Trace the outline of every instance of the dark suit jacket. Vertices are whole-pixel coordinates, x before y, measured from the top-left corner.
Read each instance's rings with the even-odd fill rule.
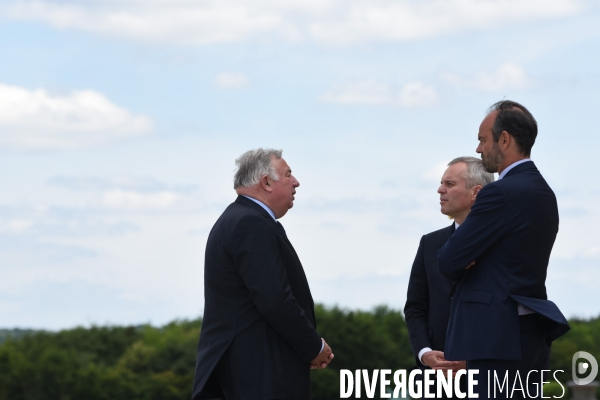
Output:
[[[446,341],[445,355],[448,360],[471,360],[486,359],[519,360],[521,356],[520,339],[520,326],[517,308],[518,303],[525,305],[546,318],[546,339],[548,343],[566,332],[569,328],[567,321],[557,307],[547,299],[545,280],[550,255],[558,229],[558,213],[555,195],[532,162],[525,162],[511,169],[503,179],[486,185],[479,193],[470,213],[463,224],[438,252],[438,264],[441,273],[454,280],[459,281],[452,305]],[[476,264],[466,271],[465,267],[475,260]]]
[[[206,247],[204,281],[205,285],[205,306],[198,350],[193,390],[193,400],[223,397],[230,399],[310,399],[310,363],[321,351],[322,341],[315,329],[314,304],[302,265],[294,249],[283,231],[279,229],[272,217],[259,205],[241,195],[219,217],[210,233]]]
[[[448,227],[430,233],[422,237],[411,271],[407,293],[407,299],[404,310],[405,317],[408,328],[410,342],[417,366],[424,367],[418,358],[418,354],[423,348],[428,347],[434,350],[444,351],[447,327],[451,304],[449,298],[453,284],[453,281],[441,274],[438,269],[437,252],[454,232],[455,228],[454,223]]]

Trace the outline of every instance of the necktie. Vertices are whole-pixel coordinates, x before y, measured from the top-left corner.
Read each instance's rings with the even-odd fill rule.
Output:
[[[287,236],[284,228],[282,224],[278,221],[276,221],[277,226],[280,231],[285,238],[287,239]]]

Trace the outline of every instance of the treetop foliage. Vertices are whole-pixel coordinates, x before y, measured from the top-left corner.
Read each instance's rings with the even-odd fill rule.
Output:
[[[202,320],[176,320],[162,327],[144,326],[75,328],[58,332],[31,331],[21,330],[16,335],[4,329],[0,346],[0,400],[153,400],[190,399],[197,346]],[[408,339],[407,329],[402,313],[384,306],[375,307],[372,311],[351,310],[317,305],[315,309],[317,321],[317,329],[334,350],[335,358],[328,368],[311,372],[314,400],[339,399],[339,369],[376,369],[409,369],[415,366]],[[563,383],[571,379],[571,360],[575,352],[583,350],[600,359],[600,316],[589,320],[575,319],[570,321],[573,330],[553,343],[551,366],[553,370],[561,369],[566,371],[558,376]]]

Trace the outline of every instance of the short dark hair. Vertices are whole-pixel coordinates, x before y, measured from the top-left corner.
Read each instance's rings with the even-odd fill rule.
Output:
[[[516,102],[508,100],[502,100],[492,105],[489,109],[489,113],[494,112],[498,112],[492,129],[492,134],[494,142],[498,142],[500,136],[503,131],[508,132],[515,140],[522,154],[529,156],[537,135],[537,122],[530,112],[523,106]]]

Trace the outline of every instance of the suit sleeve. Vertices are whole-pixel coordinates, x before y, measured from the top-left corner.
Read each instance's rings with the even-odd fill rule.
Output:
[[[424,261],[424,237],[422,237],[419,246],[415,259],[412,266],[407,293],[407,300],[404,308],[404,312],[409,334],[410,343],[417,365],[421,365],[418,355],[421,350],[426,347],[431,347],[429,336],[428,322],[429,306],[429,288]]]
[[[320,353],[322,345],[321,339],[302,308],[298,304],[291,290],[281,254],[281,250],[277,232],[269,226],[264,219],[253,217],[247,217],[240,220],[235,229],[232,245],[235,259],[236,268],[249,291],[252,300],[261,314],[275,330],[279,334],[285,339],[304,362],[309,363]]]
[[[457,281],[463,276],[466,267],[500,239],[508,230],[510,208],[507,203],[505,194],[497,184],[488,184],[479,193],[471,211],[463,223],[448,240],[444,246],[438,251],[438,267],[441,273],[451,279]],[[476,264],[471,268],[478,268]]]

